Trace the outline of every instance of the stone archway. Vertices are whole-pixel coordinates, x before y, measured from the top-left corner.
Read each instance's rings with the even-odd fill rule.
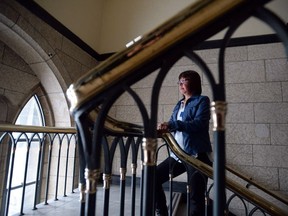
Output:
[[[0,40],[16,53],[28,64],[31,69],[35,74],[40,81],[45,91],[47,97],[50,102],[51,107],[53,114],[55,122],[54,123],[55,126],[64,126],[66,127],[71,126],[71,118],[68,105],[65,94],[67,88],[64,81],[59,74],[61,74],[58,69],[58,68],[54,63],[55,59],[60,64],[61,70],[65,70],[63,66],[61,68],[61,62],[57,60],[57,56],[53,56],[49,53],[47,54],[37,42],[21,28],[6,17],[1,15],[0,26]],[[22,107],[21,106],[22,101],[19,101],[18,107]],[[53,57],[54,59],[50,58]]]

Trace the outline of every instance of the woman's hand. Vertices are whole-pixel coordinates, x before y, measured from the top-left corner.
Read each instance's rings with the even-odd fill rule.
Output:
[[[158,133],[162,133],[169,132],[169,129],[168,122],[164,122],[160,124],[159,124],[157,129],[158,131]]]

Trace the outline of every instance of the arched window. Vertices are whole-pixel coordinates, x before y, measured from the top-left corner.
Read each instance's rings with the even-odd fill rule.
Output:
[[[23,108],[18,117],[15,124],[18,125],[26,125],[41,126],[45,126],[43,111],[38,98],[36,95],[33,95]]]
[[[14,157],[12,156],[13,152],[11,152],[11,160],[9,169],[9,173],[8,182],[12,175],[11,192],[9,206],[9,215],[19,213],[23,197],[22,197],[24,181],[25,181],[25,205],[32,207],[35,196],[35,181],[37,172],[36,172],[38,164],[39,154],[40,142],[39,138],[42,139],[42,134],[39,134],[39,136],[35,136],[31,133],[27,134],[26,132],[27,137],[23,134],[18,132],[14,132],[13,135],[14,139],[18,141],[17,142],[15,147]],[[37,96],[33,95],[30,99],[25,105],[19,114],[15,123],[17,125],[44,126],[45,126],[43,111]],[[29,148],[29,153],[27,157],[28,148]],[[25,169],[27,171],[25,174]]]

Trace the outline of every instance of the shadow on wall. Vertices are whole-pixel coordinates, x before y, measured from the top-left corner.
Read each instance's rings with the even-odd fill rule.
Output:
[[[1,109],[0,116],[0,124],[7,123],[7,119],[9,106],[9,102],[5,96],[1,95],[0,96],[0,111]]]

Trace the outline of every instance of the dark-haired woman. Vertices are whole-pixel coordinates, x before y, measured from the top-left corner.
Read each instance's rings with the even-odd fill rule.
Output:
[[[212,151],[209,133],[210,107],[210,101],[208,97],[201,95],[202,91],[201,84],[201,79],[199,75],[196,71],[189,70],[181,73],[178,78],[179,90],[183,96],[183,97],[176,105],[172,113],[170,120],[159,125],[158,128],[159,132],[172,132],[177,142],[186,153],[198,159],[207,164],[212,165],[212,164],[208,156]],[[168,215],[168,213],[165,194],[163,190],[162,184],[169,180],[169,167],[174,165],[173,172],[173,178],[187,171],[183,163],[178,159],[176,155],[171,152],[169,157],[157,166],[156,177],[156,211],[157,215]],[[189,182],[191,188],[190,199],[190,210],[189,215],[205,215],[205,190],[207,182],[207,177],[203,177],[195,168],[188,166]]]

